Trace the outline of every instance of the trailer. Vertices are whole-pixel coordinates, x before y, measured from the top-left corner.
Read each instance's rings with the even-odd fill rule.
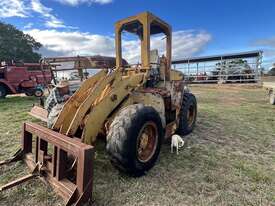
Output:
[[[24,64],[0,65],[0,99],[5,97],[10,94],[17,94],[24,93],[28,96],[34,96],[39,97],[43,96],[43,91],[46,86],[51,82],[52,76],[48,67],[44,65],[40,65],[39,63],[22,63]]]

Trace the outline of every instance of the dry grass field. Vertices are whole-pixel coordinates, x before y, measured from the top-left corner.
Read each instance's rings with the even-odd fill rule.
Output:
[[[140,178],[132,178],[118,172],[110,163],[104,149],[104,143],[100,142],[96,145],[97,155],[95,162],[94,189],[93,199],[90,205],[110,205],[114,206],[127,205],[247,205],[275,205],[275,106],[269,105],[265,92],[262,88],[243,86],[213,86],[195,86],[191,88],[197,97],[198,105],[198,120],[194,133],[186,137],[187,143],[178,156],[170,153],[170,147],[168,143],[163,145],[159,160],[156,165],[147,175]],[[19,140],[22,121],[34,121],[27,113],[36,99],[27,97],[9,97],[0,101],[0,160],[7,158],[14,153],[19,146]],[[64,205],[63,201],[55,195],[50,187],[37,180],[33,180],[8,191],[0,192],[0,205]],[[0,185],[27,173],[26,167],[20,161],[0,168]]]

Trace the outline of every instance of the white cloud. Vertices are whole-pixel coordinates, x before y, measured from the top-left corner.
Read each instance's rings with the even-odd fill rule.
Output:
[[[50,17],[52,16],[51,11],[52,13],[52,9],[45,6],[39,1],[41,0],[31,0],[30,5],[31,3],[31,9],[35,12],[39,13],[44,16],[46,17]]]
[[[64,22],[54,17],[46,21],[44,25],[49,28],[68,28],[66,27],[68,26],[64,25]]]
[[[107,4],[112,2],[114,0],[54,0],[59,2],[60,2],[60,3],[72,6],[76,6],[81,4],[85,4],[85,3],[89,5],[94,4]]]
[[[22,28],[27,29],[31,29],[33,27],[33,23],[29,23],[27,24]]]
[[[272,58],[274,62],[275,58],[275,36],[269,38],[265,38],[259,39],[257,40],[252,43],[252,46],[256,46],[263,50],[264,52],[264,57],[267,57],[268,59]]]
[[[188,31],[176,31],[172,33],[172,59],[176,59],[193,56],[202,50],[207,43],[211,40],[211,36],[209,33],[202,31],[186,30]],[[126,55],[130,62],[140,62],[140,48],[139,41],[135,41],[123,41],[123,51],[125,55]],[[151,37],[151,49],[157,49],[159,54],[160,55],[164,54],[165,50],[166,43],[166,39],[161,35],[159,36]]]
[[[59,27],[64,28],[65,26],[62,21],[57,18],[53,13],[53,9],[49,8],[42,4],[40,0],[0,0],[0,18],[19,17],[24,18],[32,16],[32,12],[38,13],[45,18],[46,18],[50,19],[46,22],[47,24],[46,25],[50,26],[54,25],[53,28],[55,28]],[[90,5],[91,4],[107,4],[112,2],[114,0],[53,0],[60,2],[60,3],[69,5],[74,6],[85,3]],[[57,22],[58,20],[58,23],[54,23]]]
[[[172,58],[175,59],[186,57],[189,57],[201,51],[204,47],[211,39],[211,35],[208,33],[204,31],[186,30],[187,31],[180,30],[182,31],[176,31],[172,33]],[[162,36],[153,37],[151,39],[151,49],[158,49],[160,55],[162,55],[165,51],[166,39]],[[141,48],[137,48],[135,52],[136,52]],[[128,50],[135,50],[131,48],[131,49]],[[135,48],[135,46],[132,47]],[[136,44],[138,43],[137,41]]]
[[[275,36],[268,38],[259,39],[254,42],[254,45],[258,46],[262,46],[271,47],[275,48]]]
[[[52,8],[49,8],[42,4],[40,0],[1,0],[0,3],[0,17],[4,18],[13,17],[32,17],[34,13],[35,14],[38,14],[44,21],[44,25],[49,28],[67,28],[74,29],[77,27],[68,26],[64,24],[64,22],[55,15]]]
[[[275,61],[275,47],[271,49],[264,49],[264,56],[267,57],[274,59],[272,60]]]
[[[30,1],[32,11],[39,13],[40,15],[46,19],[45,24],[46,27],[53,28],[65,28],[67,27],[62,20],[58,19],[55,15],[52,14],[52,8],[49,8],[43,5],[40,1],[41,0],[31,0],[31,3]]]
[[[44,50],[42,50],[48,54],[52,51],[54,54],[65,55],[87,55],[94,54],[109,55],[113,55],[114,47],[113,42],[114,44],[113,38],[105,36],[98,35],[94,35],[87,33],[82,33],[77,31],[69,32],[53,30],[44,30],[32,29],[34,30],[24,31],[34,37],[37,41],[41,42],[44,46]]]
[[[98,54],[103,55],[114,56],[115,52],[114,37],[110,36],[106,36],[76,31],[67,32],[69,31],[45,30],[33,29],[31,30],[26,30],[25,33],[27,33],[34,37],[37,41],[41,42],[44,46],[41,51],[42,54],[46,56],[55,56],[84,55],[93,55]],[[177,31],[173,33],[173,58],[179,58],[188,57],[193,55],[201,51],[211,39],[211,35],[207,32],[193,31]],[[123,54],[126,59],[131,63],[135,63],[138,61],[140,53],[140,48],[138,40],[123,40]],[[160,36],[152,38],[152,48],[158,48],[160,55],[164,50],[164,40]]]
[[[25,6],[23,1],[19,0],[1,0],[0,3],[0,18],[16,17],[20,17],[24,18],[28,16],[29,15],[27,10]]]

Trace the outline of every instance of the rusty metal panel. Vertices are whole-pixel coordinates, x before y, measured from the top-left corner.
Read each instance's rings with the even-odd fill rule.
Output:
[[[81,205],[89,200],[92,194],[94,149],[92,146],[85,144],[78,140],[66,136],[39,125],[32,123],[23,123],[22,142],[21,152],[16,155],[20,156],[15,160],[23,159],[31,171],[31,174],[24,176],[1,187],[0,190],[5,190],[38,176],[49,182],[55,191],[63,198],[67,205]],[[70,157],[73,160],[72,167],[68,167],[67,161]],[[36,149],[32,148],[33,137],[35,138],[36,144]],[[53,146],[53,151],[49,151],[49,145]],[[77,172],[69,172],[74,170]],[[73,181],[74,178],[77,181]]]

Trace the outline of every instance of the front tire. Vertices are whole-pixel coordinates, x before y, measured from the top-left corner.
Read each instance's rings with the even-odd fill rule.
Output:
[[[140,176],[153,167],[158,157],[164,134],[164,132],[159,114],[157,112],[153,107],[145,106],[141,104],[134,104],[136,105],[131,105],[125,108],[116,116],[111,125],[107,137],[107,144],[106,148],[108,153],[110,156],[112,164],[119,169],[133,176]]]
[[[182,105],[180,113],[179,127],[178,128],[177,133],[181,135],[186,135],[192,132],[194,128],[196,123],[197,111],[197,102],[195,96],[191,93],[185,93],[183,99]]]
[[[35,89],[34,94],[35,97],[42,97],[44,93],[42,89]]]

